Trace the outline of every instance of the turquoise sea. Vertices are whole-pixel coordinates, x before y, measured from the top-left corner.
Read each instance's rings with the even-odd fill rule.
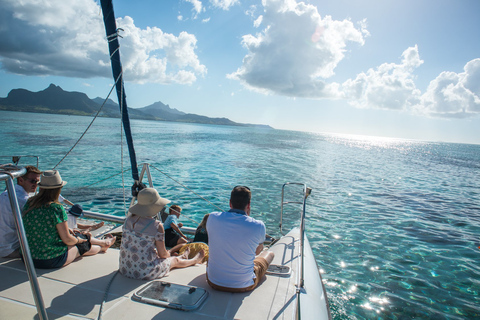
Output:
[[[459,144],[272,130],[250,128],[132,120],[131,125],[139,164],[150,163],[154,183],[160,194],[183,207],[182,223],[193,227],[207,213],[218,209],[194,194],[191,190],[221,208],[227,208],[230,189],[236,185],[247,185],[253,190],[252,215],[266,222],[269,235],[278,236],[281,187],[284,182],[304,182],[314,189],[307,203],[307,233],[324,280],[334,319],[467,319],[480,318],[480,180],[480,145]],[[119,119],[99,118],[77,146],[57,167],[68,182],[63,191],[64,196],[90,210],[119,215],[124,214],[124,203],[128,201],[132,179],[126,146],[121,145],[121,128]],[[52,169],[72,147],[91,121],[89,117],[9,112],[1,111],[0,116],[0,155],[39,155],[41,169]],[[298,223],[298,213],[291,209],[284,219],[284,230]],[[25,158],[21,163],[33,163],[32,159]],[[0,163],[11,162],[6,158],[0,158]],[[122,178],[126,185],[124,198]],[[127,170],[123,177],[119,172]]]

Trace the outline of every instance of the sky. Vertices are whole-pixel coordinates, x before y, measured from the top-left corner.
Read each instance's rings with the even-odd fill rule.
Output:
[[[292,0],[114,0],[113,4],[121,37],[120,46],[128,105],[134,108],[144,107],[159,101],[183,112],[215,117],[226,117],[235,122],[265,124],[278,129],[402,138],[409,139],[480,144],[480,1],[476,0],[312,0],[308,1]],[[6,97],[11,89],[22,88],[35,92],[43,90],[53,83],[68,91],[85,92],[90,98],[107,97],[113,83],[103,20],[99,2],[91,0],[0,0],[0,97]]]

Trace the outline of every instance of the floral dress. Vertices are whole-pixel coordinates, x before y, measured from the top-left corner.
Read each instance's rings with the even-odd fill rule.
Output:
[[[165,235],[158,231],[158,226],[161,222],[152,218],[148,218],[135,216],[131,216],[127,218],[123,227],[123,233],[120,251],[119,271],[124,276],[135,279],[147,280],[151,280],[163,277],[168,274],[170,267],[170,258],[163,259],[158,256],[156,248],[155,241],[164,241]]]

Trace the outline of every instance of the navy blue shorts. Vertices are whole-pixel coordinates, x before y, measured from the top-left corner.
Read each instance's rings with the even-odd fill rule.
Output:
[[[177,245],[178,240],[180,237],[176,232],[176,231],[171,228],[167,229],[165,229],[165,243],[166,247],[173,247]]]
[[[55,258],[42,260],[44,259],[32,259],[35,267],[40,269],[44,269],[59,268],[63,266],[67,260],[68,254],[68,250],[66,250],[65,253]]]

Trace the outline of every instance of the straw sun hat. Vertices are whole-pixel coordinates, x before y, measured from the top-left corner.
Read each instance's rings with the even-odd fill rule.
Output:
[[[137,196],[137,203],[128,210],[133,214],[143,217],[152,217],[156,215],[165,205],[171,202],[171,201],[164,198],[161,198],[156,189],[152,188],[145,188],[140,191]]]
[[[46,189],[54,189],[62,187],[67,184],[67,182],[62,180],[61,176],[57,170],[47,170],[42,173],[42,174],[40,178],[40,183],[37,185],[41,188]]]

